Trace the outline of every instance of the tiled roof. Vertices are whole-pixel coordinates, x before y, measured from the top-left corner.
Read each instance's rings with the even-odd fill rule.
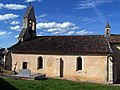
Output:
[[[109,42],[115,44],[113,43],[117,44],[120,44],[120,34],[110,34],[112,35],[108,38]]]
[[[108,44],[105,37],[102,35],[85,35],[81,36],[46,36],[36,37],[36,39],[35,39],[21,43],[18,43],[10,48],[8,49],[12,52],[25,53],[32,53],[30,52],[34,53],[47,54],[73,54],[90,53],[109,53],[110,51]]]

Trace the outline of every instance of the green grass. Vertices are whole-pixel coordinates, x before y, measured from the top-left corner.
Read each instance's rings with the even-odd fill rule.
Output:
[[[120,90],[120,87],[118,86],[112,86],[101,84],[85,83],[76,82],[72,81],[63,80],[55,79],[39,80],[40,81],[34,80],[15,80],[8,78],[0,78],[0,90],[18,90],[16,89],[23,90]]]

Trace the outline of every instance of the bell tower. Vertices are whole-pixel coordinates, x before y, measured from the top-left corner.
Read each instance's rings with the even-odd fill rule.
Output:
[[[20,34],[18,38],[18,41],[23,42],[27,40],[34,39],[32,38],[36,37],[36,20],[33,6],[31,6],[31,3],[27,10],[23,18],[22,32],[21,30]]]
[[[110,37],[111,36],[110,33],[110,28],[111,28],[108,22],[106,24],[105,31],[105,35],[106,37]]]

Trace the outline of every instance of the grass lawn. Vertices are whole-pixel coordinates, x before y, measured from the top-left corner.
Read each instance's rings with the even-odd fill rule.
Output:
[[[15,80],[8,78],[4,78],[0,77],[0,90],[120,90],[120,87],[118,86],[112,86],[101,84],[85,83],[76,82],[72,81],[63,80],[55,79],[39,80],[40,81],[34,80]]]

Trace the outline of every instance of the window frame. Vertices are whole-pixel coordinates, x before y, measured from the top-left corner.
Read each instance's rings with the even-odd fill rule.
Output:
[[[34,32],[35,28],[35,22],[33,20],[32,25],[32,29]]]
[[[22,69],[28,69],[28,62],[22,62]]]
[[[77,57],[76,62],[76,71],[83,71],[84,69],[84,61],[82,57]],[[77,68],[79,67],[78,64],[79,63],[78,60],[80,60],[81,58],[81,69]]]
[[[31,31],[32,29],[32,19],[28,19],[28,26]]]
[[[37,69],[39,70],[43,70],[44,68],[44,62],[43,57],[39,56],[41,57],[38,57],[37,62]],[[42,64],[41,61],[40,60],[42,60]]]

